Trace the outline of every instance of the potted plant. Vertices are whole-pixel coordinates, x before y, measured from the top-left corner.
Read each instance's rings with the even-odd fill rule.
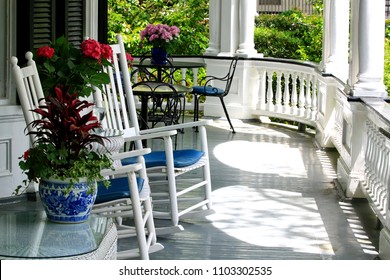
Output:
[[[112,161],[108,154],[100,154],[92,150],[94,145],[104,145],[104,137],[94,133],[93,130],[100,127],[100,125],[90,109],[87,114],[85,111],[94,104],[84,100],[78,99],[77,94],[72,94],[56,86],[54,95],[45,97],[45,103],[32,111],[42,117],[30,123],[35,130],[28,132],[36,137],[32,147],[21,156],[20,167],[28,177],[24,182],[26,186],[32,181],[39,182],[39,193],[47,215],[50,220],[58,222],[81,222],[87,219],[96,197],[97,182],[105,179],[100,173],[101,169],[112,168]],[[16,193],[20,193],[22,186],[18,186]],[[105,181],[107,187],[109,182]]]
[[[164,24],[160,24],[154,25],[149,23],[140,33],[141,42],[143,41],[147,43],[152,45],[152,51],[151,49],[152,59],[152,63],[157,65],[166,63],[167,54],[167,50],[172,41],[178,38],[180,31],[179,27],[173,26],[169,26]]]
[[[108,74],[102,71],[102,66],[110,66],[112,57],[112,50],[110,46],[106,44],[102,44],[95,40],[91,39],[84,40],[79,47],[74,46],[63,36],[57,39],[54,43],[38,48],[35,54],[35,59],[43,90],[45,95],[54,94],[54,87],[60,86],[70,93],[76,93],[82,97],[88,97],[93,91],[93,87],[97,87],[103,91],[103,85],[110,82]]]

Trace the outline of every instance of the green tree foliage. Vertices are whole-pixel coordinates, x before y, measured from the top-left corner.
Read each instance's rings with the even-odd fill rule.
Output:
[[[389,96],[390,98],[390,20],[386,20],[385,25],[385,48],[384,67],[384,83]]]
[[[255,18],[255,22],[256,26],[255,31],[255,46],[258,51],[264,54],[264,56],[293,59],[304,60],[316,62],[320,62],[322,55],[322,15],[304,15],[301,11],[295,10],[273,15],[262,14]]]
[[[116,41],[115,34],[122,34],[127,50],[133,55],[141,55],[149,50],[150,46],[142,46],[140,40],[140,31],[143,30],[148,23],[156,24],[161,23],[169,25],[177,25],[180,29],[180,35],[171,48],[171,54],[190,55],[202,55],[208,46],[208,0],[108,0],[109,6],[108,15],[109,19],[108,26],[108,39],[111,44]]]
[[[308,0],[306,1],[310,3],[311,4],[312,4],[314,11],[318,14],[322,14],[324,6],[323,1],[324,0]]]

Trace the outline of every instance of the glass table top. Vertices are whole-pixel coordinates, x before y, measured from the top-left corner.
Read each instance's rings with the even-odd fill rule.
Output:
[[[2,257],[9,258],[52,258],[69,257],[86,254],[95,251],[98,247],[103,239],[107,231],[112,226],[112,220],[108,218],[95,215],[91,215],[87,222],[76,224],[60,224],[47,221],[45,211],[35,210],[37,211],[30,211],[0,212],[0,260]]]
[[[150,81],[148,82],[141,82],[134,84],[132,89],[134,94],[138,94],[151,93],[151,92],[161,94],[171,94],[175,91],[178,93],[182,93],[191,92],[193,88],[182,85],[176,84],[171,84],[160,82]]]
[[[115,129],[106,128],[108,129],[100,129],[95,133],[97,134],[104,137],[108,138],[121,136],[125,133],[121,130]]]

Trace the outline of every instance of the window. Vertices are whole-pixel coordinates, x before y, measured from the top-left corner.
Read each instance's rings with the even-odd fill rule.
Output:
[[[18,0],[18,5],[17,18],[18,22],[17,35],[17,54],[19,58],[23,60],[25,52],[32,50],[53,41],[64,34],[70,42],[79,45],[83,39],[85,15],[85,0]]]

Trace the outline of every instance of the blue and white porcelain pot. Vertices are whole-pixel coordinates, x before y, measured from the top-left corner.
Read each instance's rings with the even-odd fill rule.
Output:
[[[96,198],[97,190],[96,182],[92,183],[88,183],[86,179],[80,179],[79,182],[74,182],[70,188],[69,185],[69,179],[64,181],[52,178],[47,179],[41,179],[39,186],[39,192],[42,203],[48,219],[51,221],[61,223],[80,223],[86,221],[90,214],[91,210]]]

